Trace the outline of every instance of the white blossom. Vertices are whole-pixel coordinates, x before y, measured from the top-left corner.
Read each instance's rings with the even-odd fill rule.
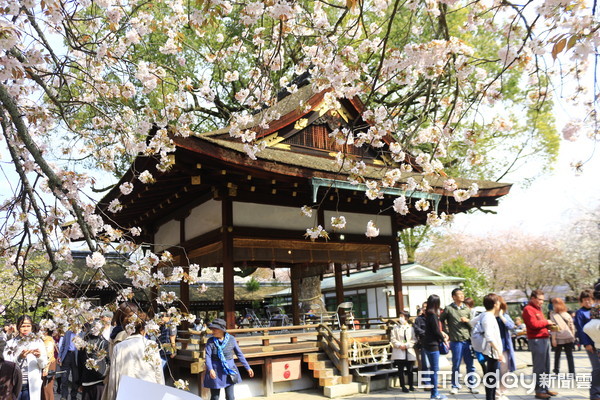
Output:
[[[120,190],[123,195],[129,195],[133,190],[133,184],[129,182],[122,183],[119,187]]]
[[[365,235],[370,238],[379,236],[379,233],[380,231],[373,222],[372,220],[369,220],[367,226]]]
[[[346,224],[346,218],[343,216],[339,216],[335,217],[331,217],[331,223],[332,227],[336,230],[340,230],[345,228]]]
[[[90,268],[94,269],[98,269],[102,268],[105,264],[105,258],[101,253],[97,252],[93,252],[91,256],[87,256],[86,259],[86,265]]]
[[[406,200],[405,196],[401,195],[394,200],[393,205],[394,210],[398,213],[402,215],[404,215],[408,214],[409,210]]]
[[[306,205],[305,205],[301,207],[301,213],[303,216],[311,218],[313,214],[313,212],[312,208]]]
[[[425,199],[419,199],[415,204],[415,209],[419,211],[426,211],[429,209],[430,205],[429,201]]]

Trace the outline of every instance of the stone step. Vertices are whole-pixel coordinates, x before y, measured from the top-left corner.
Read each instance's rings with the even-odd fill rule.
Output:
[[[331,368],[327,368],[323,369],[318,369],[313,371],[313,377],[316,378],[327,378],[335,376],[337,371],[335,369]]]
[[[308,366],[309,370],[317,370],[329,368],[334,368],[334,363],[328,360],[323,360],[321,361],[308,362]]]
[[[307,363],[312,362],[323,361],[328,360],[328,356],[324,353],[320,352],[316,352],[314,353],[304,354],[303,357],[303,361]]]
[[[361,384],[355,382],[351,382],[353,383],[339,384],[324,387],[324,396],[330,398],[334,398],[353,395],[361,393]]]
[[[339,376],[335,376],[323,378],[319,378],[319,386],[320,386],[324,387],[337,385],[342,383],[342,377],[338,375]]]
[[[345,376],[345,377],[338,375],[334,375],[333,377],[319,378],[319,386],[323,387],[336,385],[352,383],[352,375]]]

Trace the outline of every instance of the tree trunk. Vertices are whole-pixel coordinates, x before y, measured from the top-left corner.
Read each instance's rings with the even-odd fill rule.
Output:
[[[299,296],[300,306],[300,312],[307,312],[311,308],[310,305],[313,304],[319,304],[325,310],[325,305],[322,298],[321,285],[320,276],[313,276],[311,277],[305,277],[301,279],[300,284]]]

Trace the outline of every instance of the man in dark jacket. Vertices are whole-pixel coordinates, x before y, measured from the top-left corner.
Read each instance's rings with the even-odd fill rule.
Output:
[[[22,374],[20,368],[15,363],[4,360],[0,353],[0,400],[13,400],[17,399],[21,392],[22,382]]]
[[[597,350],[593,341],[583,330],[583,327],[591,320],[590,311],[594,304],[594,296],[592,290],[585,290],[580,293],[579,300],[581,307],[576,313],[574,320],[577,335],[581,346],[584,346],[592,367],[590,394],[590,399],[595,400],[600,399],[600,359],[598,356]]]

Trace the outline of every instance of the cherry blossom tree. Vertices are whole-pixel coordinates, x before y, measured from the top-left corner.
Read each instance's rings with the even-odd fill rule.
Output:
[[[574,293],[591,287],[596,280],[599,270],[600,245],[598,243],[598,214],[590,212],[574,221],[565,224],[560,235],[549,234],[542,236],[525,234],[516,230],[489,235],[484,238],[474,235],[461,234],[441,235],[434,237],[429,247],[417,253],[417,260],[426,265],[439,269],[450,260],[459,258],[464,260],[467,265],[474,267],[485,276],[490,287],[496,290],[506,290],[519,289],[528,296],[533,289],[567,284]]]
[[[374,148],[391,163],[383,181],[367,181],[362,175],[366,166],[361,157],[340,152],[333,160],[352,182],[368,184],[368,198],[376,198],[383,187],[398,186],[403,173],[413,168],[405,156],[409,153],[425,175],[447,177],[446,189],[462,202],[478,190],[457,188],[451,177],[454,173],[487,174],[486,163],[498,163],[506,172],[526,156],[539,156],[544,165],[552,161],[558,145],[550,114],[556,83],[565,78],[575,83],[557,93],[580,105],[581,117],[566,126],[563,135],[570,141],[583,134],[598,139],[596,83],[586,84],[587,67],[597,54],[599,26],[595,2],[559,0],[518,4],[506,1],[406,0],[289,1],[273,0],[235,3],[227,0],[96,0],[0,0],[0,127],[5,157],[11,162],[12,186],[1,207],[0,254],[7,270],[22,271],[34,253],[43,252],[48,263],[35,282],[36,307],[49,291],[65,280],[57,274],[61,263],[71,263],[72,241],[82,241],[90,252],[86,267],[93,271],[96,286],[114,285],[104,270],[107,251],[118,251],[136,290],[181,280],[196,283],[198,266],[191,265],[189,274],[175,265],[169,277],[151,272],[158,263],[173,263],[171,255],[142,252],[134,241],[141,229],[112,226],[109,215],[95,214],[94,193],[103,191],[107,172],[118,177],[138,153],[158,158],[160,171],[171,167],[172,135],[184,136],[227,125],[231,136],[241,141],[251,159],[266,146],[248,127],[254,112],[276,103],[278,93],[296,91],[302,78],[316,91],[327,90],[325,101],[333,108],[341,98],[360,96],[365,105],[364,124],[354,120],[349,128],[332,132],[332,139],[359,148]],[[74,301],[53,305],[54,323],[66,325],[73,315],[89,315],[97,311],[90,302]],[[130,195],[135,185],[151,185],[155,178],[147,171],[140,171],[135,181],[120,186],[123,196]],[[266,111],[258,125],[263,128],[281,116]],[[167,306],[176,299],[171,292],[159,292],[158,300]],[[431,191],[427,180],[404,189]],[[406,211],[405,199],[400,198],[394,207],[399,212]],[[379,235],[373,223],[365,228],[369,236]],[[133,297],[132,289],[121,289],[122,299]],[[115,199],[108,211],[117,212],[122,205]],[[160,129],[148,141],[147,134],[153,125]],[[176,318],[194,318],[169,309]],[[440,223],[440,218],[431,211],[429,221]]]

